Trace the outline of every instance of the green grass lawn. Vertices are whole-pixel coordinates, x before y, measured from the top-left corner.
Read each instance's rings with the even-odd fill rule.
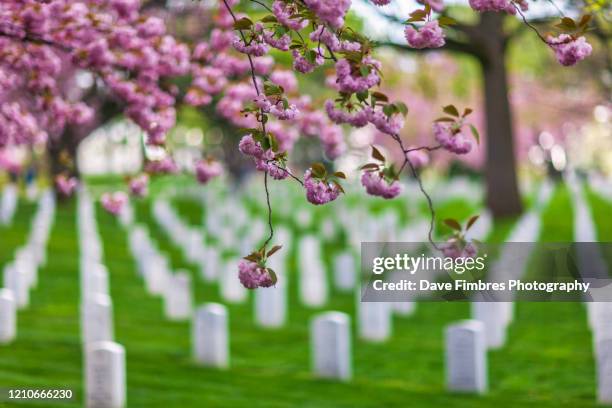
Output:
[[[220,371],[196,366],[190,358],[190,324],[165,321],[161,300],[147,295],[127,246],[127,238],[118,222],[98,208],[97,215],[104,246],[104,260],[109,269],[114,310],[116,340],[126,348],[129,407],[355,407],[405,406],[424,407],[515,407],[519,406],[578,407],[595,405],[595,375],[591,344],[584,307],[578,303],[517,303],[514,323],[509,328],[507,346],[489,354],[490,392],[483,396],[458,395],[445,392],[443,330],[448,323],[469,317],[469,304],[420,302],[414,315],[407,318],[394,318],[393,337],[385,343],[373,344],[354,338],[354,381],[344,384],[316,379],[310,373],[308,324],[312,316],[324,310],[339,310],[355,315],[354,296],[332,292],[326,309],[306,309],[299,304],[294,274],[297,263],[294,247],[288,257],[290,308],[288,326],[279,330],[263,330],[254,325],[252,299],[242,305],[229,305],[231,348],[231,369]],[[73,407],[82,405],[82,358],[79,331],[78,254],[74,204],[59,205],[51,237],[48,265],[40,271],[40,284],[31,294],[31,307],[19,313],[17,342],[0,348],[0,387],[72,388],[77,394],[76,400],[68,403],[21,403],[14,406]],[[136,205],[137,222],[146,224],[161,250],[167,254],[174,269],[187,269],[192,275],[197,303],[220,301],[218,286],[203,283],[196,268],[188,263],[153,221],[148,200]],[[543,217],[542,240],[571,240],[572,233],[570,196],[562,185],[557,189]],[[0,266],[10,260],[15,248],[24,243],[34,205],[22,205],[11,228],[0,229]],[[197,202],[183,199],[172,203],[188,223],[200,224],[203,210]],[[497,225],[491,234],[493,240],[501,242],[511,229],[513,219]],[[463,204],[459,207],[462,219],[476,210]],[[610,213],[594,211],[597,221]],[[330,249],[341,248],[342,242],[331,242]],[[439,213],[451,213],[452,208],[445,207]]]

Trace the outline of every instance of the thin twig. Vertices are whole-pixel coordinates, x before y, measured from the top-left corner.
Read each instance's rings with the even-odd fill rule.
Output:
[[[521,17],[524,23],[535,32],[540,39],[546,44],[550,46],[551,45],[542,35],[537,28],[528,22],[523,12],[522,11],[516,4],[512,3],[514,6],[516,10]]]
[[[437,250],[441,250],[433,240],[433,231],[435,224],[435,219],[436,215],[432,199],[424,187],[421,178],[416,169],[406,154],[406,152],[420,150],[438,150],[441,146],[430,147],[426,146],[420,147],[421,148],[406,149],[403,142],[397,133],[396,135],[392,135],[392,139],[396,140],[404,154],[404,161],[398,172],[398,176],[402,172],[406,165],[410,168],[412,175],[417,181],[420,190],[426,199],[431,217],[430,218],[430,224],[428,234],[428,242]]]

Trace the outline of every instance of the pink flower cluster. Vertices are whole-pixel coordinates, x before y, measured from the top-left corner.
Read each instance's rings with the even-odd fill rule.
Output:
[[[442,253],[446,256],[454,259],[459,258],[472,258],[476,256],[478,252],[477,248],[473,243],[469,242],[464,244],[459,240],[455,238],[450,238],[446,243],[441,246]]]
[[[304,2],[309,9],[316,14],[317,17],[323,22],[329,24],[332,28],[339,29],[344,23],[344,18],[351,4],[351,0],[304,0]]]
[[[509,0],[469,0],[469,4],[471,8],[477,11],[482,12],[491,11],[495,11],[499,12],[504,11],[510,14],[516,14],[516,7],[520,7],[521,11],[526,11],[528,8],[528,3],[524,0],[519,0],[515,1]]]
[[[338,86],[340,92],[349,93],[358,93],[369,89],[379,84],[380,80],[377,70],[381,68],[381,63],[367,55],[361,62],[361,66],[365,67],[368,71],[367,75],[363,76],[360,70],[354,69],[349,61],[345,59],[340,59],[336,64],[336,73]]]
[[[178,167],[170,155],[162,159],[150,161],[145,165],[145,172],[153,174],[170,174],[178,172]]]
[[[304,29],[308,24],[308,20],[301,18],[293,18],[292,16],[296,14],[297,12],[295,5],[290,2],[286,2],[282,0],[275,0],[272,5],[272,11],[275,16],[279,22],[288,28],[298,31]]]
[[[444,5],[443,0],[417,0],[418,4],[419,3],[424,5],[428,3],[432,10],[439,13],[443,11],[444,7]]]
[[[250,156],[254,159],[257,170],[268,173],[272,177],[277,180],[281,180],[287,178],[289,174],[275,158],[274,152],[270,149],[264,151],[261,145],[253,139],[252,135],[249,134],[242,137],[242,138],[239,144],[239,151],[245,155]]]
[[[130,193],[134,196],[139,197],[143,197],[148,194],[149,178],[148,174],[141,174],[131,179],[129,183],[129,187]]]
[[[433,130],[436,140],[448,151],[458,154],[466,154],[470,152],[472,148],[472,142],[459,131],[454,131],[452,125],[442,122],[437,122],[433,124]]]
[[[445,45],[444,34],[437,20],[433,20],[416,29],[411,25],[407,25],[405,29],[405,37],[409,46],[416,49],[433,48],[439,48]]]
[[[296,50],[292,50],[293,62],[293,68],[297,71],[301,73],[306,74],[312,72],[317,67],[324,63],[324,59],[322,55],[317,50],[313,50],[316,52],[316,56],[313,62],[309,61],[305,56]]]
[[[546,39],[555,52],[556,57],[559,63],[565,66],[571,66],[584,59],[590,55],[592,51],[592,46],[587,42],[585,37],[582,36],[575,38],[567,34],[562,34],[557,37],[552,37],[550,36]]]
[[[128,196],[123,192],[119,191],[112,193],[106,193],[102,195],[101,200],[102,205],[105,210],[111,214],[116,216],[120,214],[126,204],[128,200]]]
[[[223,167],[218,161],[214,160],[198,160],[195,164],[196,177],[199,183],[204,184],[208,183],[212,179],[221,175],[223,171]]]
[[[70,177],[63,175],[58,175],[55,180],[55,185],[58,191],[62,196],[67,197],[71,196],[77,188],[78,184],[78,180],[74,177]]]
[[[273,280],[267,270],[261,267],[257,263],[247,260],[241,260],[238,265],[239,272],[238,276],[241,283],[246,289],[255,289],[259,287],[269,287],[274,284]]]
[[[326,204],[327,203],[335,200],[341,192],[338,186],[334,184],[314,177],[312,174],[311,170],[306,170],[304,177],[304,186],[306,190],[306,197],[309,202],[316,205]]]
[[[280,120],[291,120],[295,118],[299,112],[295,104],[290,104],[285,108],[280,100],[276,102],[271,101],[269,98],[264,95],[259,95],[254,98],[255,105],[265,113],[270,113],[274,116]]]
[[[421,150],[413,150],[406,153],[406,157],[415,168],[419,168],[427,166],[429,163],[429,156],[425,151]]]
[[[309,36],[310,40],[318,44],[319,42],[327,46],[330,50],[335,52],[342,51],[359,51],[361,48],[361,44],[357,42],[345,41],[341,41],[333,31],[323,25],[320,25],[313,30]]]
[[[386,199],[390,199],[399,195],[402,190],[402,186],[398,180],[392,180],[390,181],[386,180],[380,172],[374,171],[367,171],[362,174],[361,181],[362,185],[366,188],[367,193],[374,196],[379,196]]]
[[[325,106],[328,116],[334,123],[341,124],[347,123],[354,127],[362,127],[371,122],[380,132],[391,135],[397,135],[404,125],[404,119],[402,115],[398,113],[388,116],[381,110],[380,106],[375,109],[368,107],[352,112],[348,112],[340,108],[336,108],[333,101],[327,99]]]

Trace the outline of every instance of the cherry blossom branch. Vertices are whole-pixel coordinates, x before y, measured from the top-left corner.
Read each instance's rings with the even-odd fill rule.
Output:
[[[402,173],[407,164],[410,169],[412,174],[412,175],[417,181],[421,193],[425,196],[430,214],[430,224],[428,234],[428,240],[433,247],[437,250],[442,250],[433,240],[433,231],[435,224],[435,220],[436,214],[431,197],[425,189],[420,176],[407,154],[409,151],[425,150],[432,151],[442,147],[441,145],[432,147],[424,146],[410,149],[406,149],[402,140],[398,134],[395,134],[391,136],[398,144],[401,149],[404,153],[404,160],[398,172],[398,175]]]
[[[268,172],[266,169],[264,176],[264,183],[268,213],[268,219],[269,235],[264,244],[264,249],[273,238],[274,230],[272,220],[272,209],[270,201],[270,195],[268,187]],[[250,74],[257,96],[260,96],[260,92],[255,73],[254,63],[250,54],[246,54],[250,65]],[[259,117],[256,118],[261,125],[263,134],[267,133],[264,119],[265,115],[263,108],[261,108]],[[225,6],[235,23],[238,21],[233,11],[227,2],[227,0],[222,0]],[[246,37],[241,29],[239,29],[240,36],[245,44],[247,44]],[[251,0],[257,3],[260,3],[256,0]]]

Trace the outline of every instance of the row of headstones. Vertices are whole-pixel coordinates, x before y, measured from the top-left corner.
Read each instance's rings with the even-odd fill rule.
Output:
[[[96,222],[94,204],[88,192],[81,188],[78,193],[77,220],[80,254],[81,316],[81,333],[85,370],[85,407],[123,408],[126,404],[125,348],[114,341],[113,306],[109,288],[109,274],[102,262],[103,249]]]
[[[591,290],[589,294],[592,298],[585,300],[589,328],[592,332],[597,378],[597,388],[598,402],[606,404],[612,404],[612,302],[609,302],[610,294],[608,266],[598,245],[595,224],[584,193],[583,185],[573,174],[566,175],[566,180],[574,197],[573,203],[574,211],[574,241],[579,244],[575,247],[579,270],[593,280],[593,285],[596,289]],[[603,301],[596,300],[600,296]],[[609,283],[602,286],[604,282]]]
[[[17,310],[25,308],[29,305],[31,289],[36,287],[38,283],[38,269],[46,264],[46,249],[55,213],[55,199],[52,192],[47,190],[41,196],[37,210],[32,221],[30,232],[26,242],[23,246],[16,250],[14,260],[5,265],[3,272],[3,286],[0,290],[0,344],[11,343],[17,336]]]
[[[147,292],[153,296],[161,296],[163,300],[164,314],[169,320],[178,321],[190,318],[193,311],[191,285],[191,278],[188,272],[182,271],[172,272],[168,259],[157,247],[146,228],[141,225],[136,225],[128,231],[128,239],[130,250],[136,262],[139,275],[144,281]]]
[[[11,225],[17,207],[18,201],[18,189],[16,185],[12,183],[7,183],[4,187],[1,195],[0,196],[0,225]]]

